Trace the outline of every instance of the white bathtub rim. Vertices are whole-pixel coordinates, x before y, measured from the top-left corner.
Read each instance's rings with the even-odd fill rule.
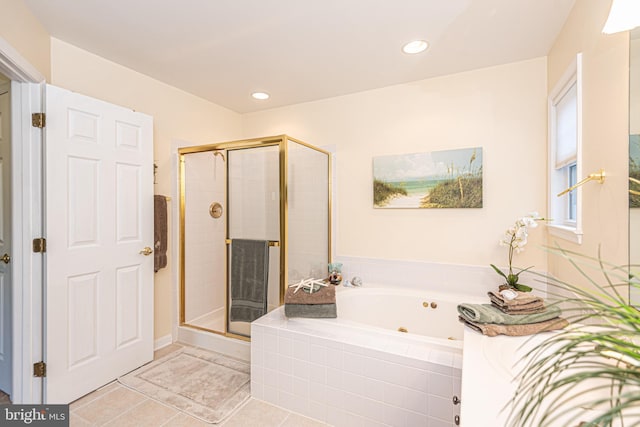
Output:
[[[451,341],[414,334],[406,334],[382,328],[376,328],[368,325],[340,323],[339,319],[324,319],[288,318],[284,315],[284,307],[281,307],[253,322],[252,326],[261,327],[272,330],[275,335],[291,336],[297,334],[303,335],[311,340],[319,340],[328,346],[336,345],[349,348],[354,352],[367,355],[373,352],[379,355],[384,354],[389,355],[386,359],[393,359],[398,363],[405,363],[411,365],[413,359],[417,367],[421,363],[427,362],[440,365],[447,371],[453,368],[461,369],[463,341]]]
[[[450,348],[455,352],[460,352],[462,348],[462,339],[452,340],[418,334],[409,332],[405,333],[352,320],[341,318],[338,311],[338,317],[334,319],[296,318],[288,319],[284,314],[284,307],[282,306],[261,318],[261,320],[279,310],[281,311],[280,318],[286,321],[297,321],[310,327],[326,329],[336,328],[340,329],[349,328],[366,333],[382,334],[397,340],[413,340],[423,343],[446,348]],[[462,302],[473,303],[488,303],[487,298],[482,299],[469,295],[461,296],[428,291],[428,296],[422,291],[410,288],[402,288],[373,284],[366,287],[345,287],[341,285],[336,286],[337,302],[339,307],[341,295],[356,298],[359,293],[367,295],[394,295],[418,297],[431,301],[445,301],[455,304]],[[452,322],[457,322],[457,319],[451,319]]]
[[[339,326],[345,329],[352,329],[355,333],[369,334],[367,333],[382,334],[387,336],[392,340],[409,340],[454,350],[462,350],[462,340],[451,340],[415,334],[409,332],[405,333],[395,331],[385,328],[373,326],[367,324],[345,319],[324,319],[302,318],[293,318],[286,320],[297,322],[311,327],[332,328]]]
[[[284,314],[284,307],[282,306],[253,322],[252,325],[299,334],[312,338],[334,341],[342,345],[349,345],[363,348],[367,351],[376,351],[460,368],[463,345],[463,340],[452,340],[410,333],[404,333],[343,318],[327,319],[287,318]],[[336,286],[337,304],[340,304],[340,296],[358,299],[358,294],[367,295],[394,295],[418,297],[427,301],[441,301],[454,304],[465,303],[488,303],[488,297],[481,298],[471,294],[449,293],[430,290],[386,285],[378,283],[369,283],[361,287],[346,287],[342,285]],[[459,322],[456,317],[451,322]]]

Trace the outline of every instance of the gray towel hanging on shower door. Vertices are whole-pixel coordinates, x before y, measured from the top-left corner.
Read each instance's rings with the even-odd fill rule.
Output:
[[[231,306],[229,312],[229,321],[251,322],[267,313],[267,289],[269,270],[269,241],[262,240],[232,239],[230,247],[231,259],[229,284],[231,297]]]

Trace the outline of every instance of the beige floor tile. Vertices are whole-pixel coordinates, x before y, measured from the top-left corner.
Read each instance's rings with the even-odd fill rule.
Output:
[[[0,390],[0,405],[6,405],[11,404],[11,399],[10,401],[9,395]]]
[[[70,404],[70,410],[74,410],[83,406],[101,396],[113,390],[118,387],[122,387],[116,380],[78,399]],[[154,352],[154,360],[181,349],[183,346],[177,343],[173,343]],[[3,404],[2,396],[4,393],[0,392],[0,404]]]
[[[78,399],[70,404],[70,410],[72,411],[81,407],[103,395],[119,387],[121,387],[117,381],[114,381],[82,397]]]
[[[222,424],[225,427],[276,427],[281,425],[288,416],[289,412],[281,408],[276,407],[265,402],[260,401],[251,399],[230,418]]]
[[[296,414],[291,413],[286,419],[282,426],[283,427],[323,427],[328,425],[319,421]]]
[[[111,391],[99,397],[87,404],[75,410],[76,413],[92,424],[99,425],[103,425],[119,416],[124,412],[140,404],[146,398],[140,394],[118,385]]]
[[[170,419],[164,424],[162,424],[162,427],[206,427],[217,426],[213,424],[206,423],[200,420],[183,413],[180,413],[174,417]]]
[[[146,426],[181,427],[206,427],[210,426],[231,427],[321,427],[326,425],[316,420],[310,419],[258,400],[250,399],[229,418],[223,423],[217,425],[209,424],[144,396],[123,386],[116,381],[79,399],[70,405],[71,412],[70,427],[101,426],[105,425],[121,427],[131,426],[140,427]],[[172,344],[161,349],[154,354],[155,359],[165,356],[183,347],[178,344]]]
[[[78,415],[72,412],[70,413],[69,426],[72,427],[88,427],[92,424],[82,418]]]
[[[180,349],[184,347],[181,344],[173,343],[169,345],[161,348],[154,352],[154,360],[156,360],[171,353]]]
[[[148,399],[135,407],[123,413],[123,414],[106,424],[106,426],[121,427],[157,427],[167,420],[178,414],[178,411],[161,404],[156,401]]]

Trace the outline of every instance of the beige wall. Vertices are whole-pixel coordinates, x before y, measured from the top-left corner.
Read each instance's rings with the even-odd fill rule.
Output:
[[[627,32],[608,36],[601,33],[609,11],[610,2],[599,0],[579,0],[576,4],[548,56],[548,90],[551,91],[578,52],[583,52],[583,173],[588,174],[604,168],[607,176],[604,184],[589,183],[583,187],[583,245],[577,245],[549,235],[550,244],[556,242],[564,248],[595,257],[600,246],[603,259],[622,265],[628,263],[628,204],[627,187],[628,165],[628,95],[629,37]],[[585,282],[573,268],[559,258],[551,256],[549,260],[550,273],[575,283]]]
[[[50,77],[50,38],[48,33],[40,23],[32,14],[26,5],[22,0],[0,0],[0,37],[4,38],[10,45],[14,48],[49,81]]]
[[[584,192],[584,243],[581,247],[561,241],[562,246],[594,255],[599,244],[606,259],[619,263],[627,262],[627,99],[628,35],[601,35],[609,4],[600,0],[580,0],[575,6],[549,57],[520,62],[241,116],[233,112],[63,42],[49,37],[21,0],[0,0],[0,34],[55,85],[138,110],[154,116],[154,153],[159,169],[156,193],[170,194],[170,148],[173,138],[201,143],[286,133],[318,146],[330,147],[336,151],[336,255],[484,265],[506,263],[506,249],[496,245],[503,232],[519,216],[531,210],[546,211],[546,95],[578,52],[583,52],[584,76],[584,173],[604,167],[608,175],[605,185],[588,184]],[[372,208],[371,169],[373,156],[427,151],[477,146],[484,148],[484,208],[467,210],[388,210]],[[173,264],[156,275],[156,338],[170,334],[171,274]],[[532,230],[527,251],[516,256],[515,264],[545,270],[548,256],[539,248],[548,241],[543,229]],[[552,257],[549,261],[549,271],[562,277],[569,274],[565,266]]]
[[[546,58],[531,60],[389,87],[346,96],[243,115],[244,137],[286,133],[316,146],[334,148],[336,153],[336,255],[484,265],[491,263],[507,264],[507,250],[497,244],[504,231],[519,217],[534,209],[544,213],[546,206]],[[372,199],[372,158],[376,156],[442,150],[475,146],[483,147],[484,167],[484,207],[480,209],[374,209]],[[537,269],[546,269],[546,255],[539,247],[545,242],[543,229],[532,230],[528,249],[515,257],[514,264],[521,266],[535,265]]]
[[[151,115],[154,120],[154,158],[158,168],[156,194],[171,194],[171,142],[176,139],[191,142],[195,145],[213,142],[239,139],[241,119],[238,114],[203,99],[190,94],[61,41],[51,38],[51,82],[55,85]],[[155,337],[159,338],[171,333],[172,271],[175,266],[170,258],[167,268],[159,271],[155,277]]]

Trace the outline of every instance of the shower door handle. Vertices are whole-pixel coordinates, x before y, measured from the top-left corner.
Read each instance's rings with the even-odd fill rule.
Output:
[[[145,247],[144,249],[139,252],[141,254],[145,256],[148,256],[153,253],[153,250],[149,247]]]

